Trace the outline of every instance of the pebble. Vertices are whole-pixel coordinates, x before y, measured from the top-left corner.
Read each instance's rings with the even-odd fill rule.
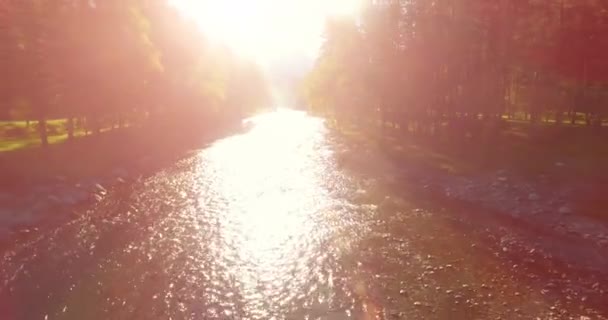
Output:
[[[98,192],[102,194],[103,195],[105,195],[107,193],[107,189],[104,188],[101,184],[97,183],[96,185],[95,183],[95,188],[97,191]]]
[[[422,303],[419,301],[415,301],[413,304],[418,307],[422,306]]]

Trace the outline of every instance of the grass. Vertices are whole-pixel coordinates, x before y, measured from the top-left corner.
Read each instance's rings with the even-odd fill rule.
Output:
[[[40,139],[37,131],[36,130],[36,121],[31,121],[29,128],[26,121],[0,121],[0,153],[13,151],[25,148],[37,147],[41,145]],[[48,139],[50,144],[54,144],[61,143],[67,140],[68,136],[67,132],[65,128],[66,120],[64,119],[56,119],[47,121],[47,127],[50,129]],[[22,133],[17,136],[11,136],[6,132],[17,129]],[[82,136],[86,134],[83,129],[75,129],[75,136]]]
[[[473,176],[481,174],[494,174],[500,170],[507,170],[508,175],[512,174],[527,178],[533,183],[542,175],[549,177],[554,184],[576,186],[581,184],[591,186],[591,191],[573,194],[577,210],[581,214],[603,222],[608,221],[605,209],[608,205],[608,200],[603,193],[608,183],[608,130],[604,128],[591,128],[584,126],[557,127],[552,124],[532,126],[528,123],[514,122],[508,124],[506,128],[492,139],[455,139],[448,136],[436,137],[414,136],[394,126],[384,130],[374,127],[365,130],[358,127],[341,128],[342,135],[349,141],[363,149],[377,147],[398,166],[420,168],[452,175]]]
[[[465,139],[455,139],[446,135],[441,137],[413,136],[397,126],[391,125],[385,131],[375,128],[364,132],[356,127],[350,127],[342,130],[345,136],[359,141],[363,138],[380,143],[384,151],[398,161],[404,161],[448,171],[455,174],[468,174],[508,169],[524,175],[535,175],[547,173],[559,173],[564,177],[575,179],[608,179],[608,172],[605,168],[608,163],[608,130],[581,126],[557,127],[551,124],[540,124],[536,126],[521,122],[508,122],[506,128],[493,138]],[[555,164],[564,164],[563,168]]]
[[[149,124],[145,126],[130,126],[122,129],[104,130],[100,134],[81,136],[70,142],[60,143],[66,139],[65,134],[53,135],[52,142],[47,148],[38,147],[34,144],[19,148],[13,148],[8,151],[0,152],[0,190],[4,188],[15,190],[49,180],[60,176],[67,180],[76,182],[92,178],[95,179],[108,176],[117,168],[123,168],[133,174],[142,174],[171,163],[193,149],[199,147],[214,136],[218,136],[226,131],[220,124],[216,124],[213,131],[209,130],[203,132],[199,129],[190,130],[175,126],[159,126]]]
[[[0,121],[0,154],[7,152],[17,151],[21,149],[33,148],[41,146],[40,138],[36,128],[37,122],[31,120],[29,127],[26,121]],[[66,119],[47,120],[48,144],[60,144],[68,141],[68,135],[66,127],[67,123]],[[74,137],[79,138],[86,136],[86,132],[84,128],[78,127],[74,129]],[[11,136],[6,133],[16,129],[23,133],[16,136]],[[101,132],[111,131],[111,127],[101,128]]]
[[[88,176],[100,175],[111,167],[117,165],[111,151],[111,146],[104,143],[115,140],[112,144],[117,144],[120,139],[120,133],[106,136],[105,133],[98,137],[88,136],[83,128],[76,128],[74,132],[75,140],[67,144],[68,136],[65,119],[54,119],[47,122],[49,148],[42,148],[35,120],[28,126],[26,121],[0,121],[0,173],[3,177],[0,187],[10,187],[28,182],[48,179],[57,176],[62,176],[76,180]],[[105,128],[102,132],[107,132],[111,128]],[[14,134],[8,134],[11,130]]]

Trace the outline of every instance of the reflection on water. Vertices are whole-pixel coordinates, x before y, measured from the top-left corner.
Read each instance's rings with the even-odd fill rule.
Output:
[[[198,173],[203,181],[213,172],[214,180],[212,187],[222,200],[224,206],[219,214],[219,234],[223,240],[215,249],[221,261],[231,261],[226,266],[228,272],[234,275],[241,288],[248,314],[266,318],[274,313],[278,314],[295,301],[300,301],[299,307],[329,309],[334,294],[332,269],[329,265],[340,252],[341,247],[330,238],[339,230],[354,231],[352,222],[340,220],[345,205],[328,190],[326,181],[330,180],[335,184],[341,179],[331,166],[332,153],[326,142],[325,129],[321,120],[309,117],[304,114],[290,111],[281,111],[253,118],[254,127],[248,134],[221,141],[200,156]]]
[[[512,260],[516,251],[501,242],[488,241],[496,235],[471,230],[456,219],[462,214],[439,214],[412,206],[426,203],[406,194],[398,185],[345,171],[337,167],[334,151],[344,149],[330,134],[321,120],[293,111],[281,111],[252,118],[250,132],[219,141],[195,155],[106,199],[71,223],[24,244],[5,254],[0,261],[0,319],[332,319],[578,319],[581,314],[591,314],[587,304],[594,299],[571,299],[576,293],[549,295],[543,289],[546,283],[580,277],[556,271],[550,259]],[[383,170],[392,178],[394,173],[381,153],[369,153],[362,161]],[[524,264],[532,264],[537,274],[525,269]],[[568,317],[565,308],[571,313],[576,317]]]
[[[0,293],[0,314],[13,314],[15,318],[122,319],[154,319],[158,318],[181,319],[300,319],[332,316],[333,320],[351,315],[359,298],[351,292],[360,286],[344,279],[353,262],[342,259],[365,226],[358,217],[364,212],[349,203],[344,195],[352,193],[353,183],[335,167],[332,148],[323,121],[295,111],[279,111],[250,119],[251,131],[221,140],[196,155],[134,186],[130,195],[119,199],[110,198],[89,214],[5,258],[2,267],[6,289]],[[37,308],[25,308],[25,301],[36,301]],[[48,270],[57,270],[51,278]]]

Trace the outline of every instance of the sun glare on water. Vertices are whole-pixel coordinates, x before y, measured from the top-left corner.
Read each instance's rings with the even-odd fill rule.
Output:
[[[304,52],[310,54],[315,54],[318,48],[325,20],[328,16],[337,15],[355,15],[359,9],[363,0],[286,0],[282,1],[270,0],[169,0],[173,5],[186,16],[195,20],[209,37],[228,45],[238,54],[253,58],[261,62],[268,62],[286,55]]]

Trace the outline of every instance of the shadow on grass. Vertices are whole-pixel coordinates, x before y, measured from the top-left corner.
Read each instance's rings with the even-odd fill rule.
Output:
[[[154,126],[132,127],[104,132],[97,135],[85,136],[61,143],[52,144],[47,147],[35,147],[19,149],[0,153],[0,189],[15,191],[58,178],[77,182],[83,179],[103,177],[118,169],[125,170],[131,175],[138,175],[150,173],[187,155],[193,150],[202,148],[215,140],[238,132],[241,127],[237,124],[215,125],[212,129],[173,128]]]
[[[556,234],[550,225],[540,225],[526,219],[515,218],[480,206],[473,202],[451,199],[442,192],[422,188],[414,181],[407,180],[385,181],[381,174],[377,179],[382,181],[366,202],[379,203],[379,214],[390,222],[386,227],[393,234],[400,234],[410,238],[409,245],[416,247],[418,252],[429,253],[442,264],[451,264],[465,257],[470,259],[463,260],[459,272],[451,272],[439,282],[452,283],[456,278],[466,283],[484,283],[501,288],[518,289],[487,299],[499,305],[507,301],[505,312],[512,312],[513,305],[522,305],[525,298],[550,306],[561,303],[566,295],[571,295],[573,286],[580,295],[585,297],[584,305],[604,314],[608,314],[608,308],[602,293],[592,288],[596,282],[602,288],[607,285],[607,260],[601,255],[602,249],[593,246],[593,241],[568,234],[564,235]],[[453,294],[437,301],[438,312],[464,318],[475,317],[466,312],[480,312],[484,309],[469,308],[466,304],[453,304]],[[433,214],[426,216],[406,213],[413,208],[424,208]],[[381,264],[371,264],[379,267],[371,274],[381,274],[386,267],[386,261]],[[385,199],[401,199],[412,208],[403,207],[397,202],[392,203]],[[471,290],[454,289],[466,299]],[[579,304],[565,307],[576,315],[578,311]],[[419,273],[414,272],[414,278],[408,279],[413,283],[420,282]],[[394,270],[410,270],[399,263]],[[536,247],[540,242],[545,250],[529,250]],[[483,311],[478,317],[484,318]]]
[[[577,189],[569,200],[576,204],[577,210],[583,215],[606,222],[605,209],[608,205],[608,198],[603,194],[608,186],[608,130],[588,127],[560,127],[543,125],[533,126],[526,123],[510,123],[503,130],[483,139],[454,137],[444,133],[436,136],[414,135],[401,129],[368,127],[364,129],[356,127],[340,128],[340,135],[361,152],[372,147],[382,154],[398,168],[421,170],[426,174],[460,175],[470,177],[487,174],[494,174],[515,175],[534,183],[538,182],[540,177],[550,182],[546,187],[569,186]]]
[[[390,128],[380,129],[376,128],[363,130],[353,127],[341,129],[342,135],[355,144],[374,143],[386,154],[398,163],[409,164],[416,164],[457,174],[472,174],[505,169],[524,176],[535,176],[541,174],[559,175],[560,178],[574,180],[599,180],[608,181],[608,171],[606,167],[608,160],[608,130],[584,127],[569,127],[533,126],[523,123],[509,123],[508,127],[499,132],[479,138],[455,136],[444,132],[436,136],[414,135],[402,129]]]

